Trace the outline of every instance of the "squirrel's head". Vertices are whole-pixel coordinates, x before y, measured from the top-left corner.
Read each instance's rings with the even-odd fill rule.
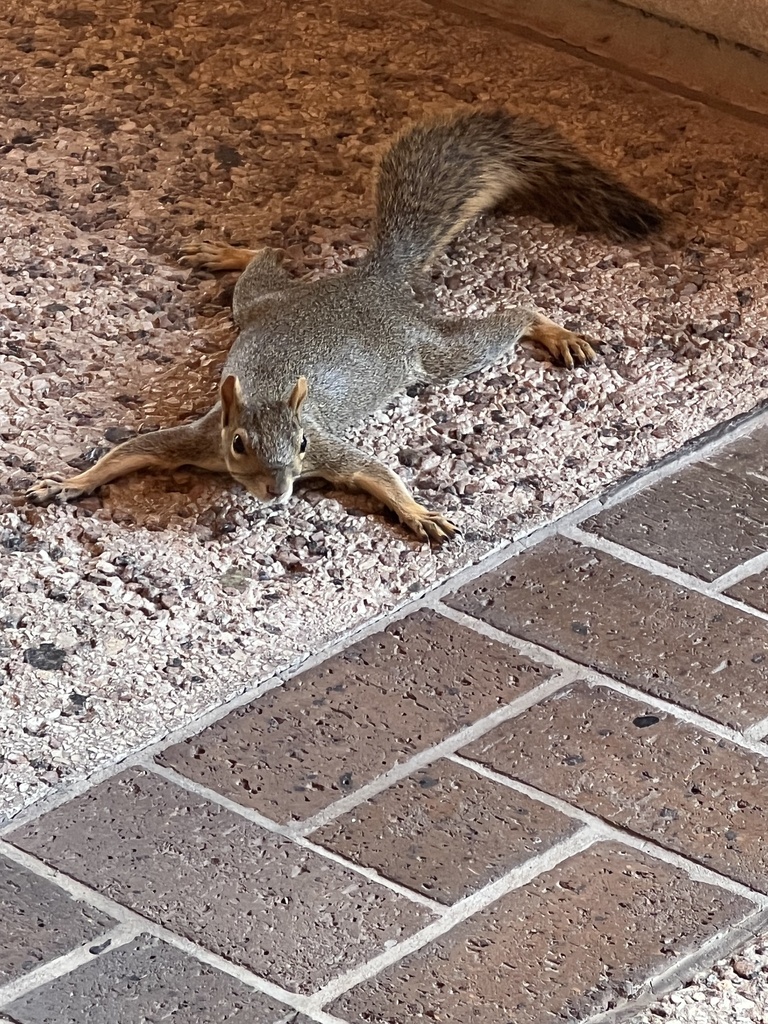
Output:
[[[220,387],[222,448],[228,470],[232,476],[260,500],[266,503],[285,501],[291,494],[294,482],[301,473],[307,442],[301,423],[301,408],[308,392],[307,379],[301,376],[285,400],[250,405],[245,402],[238,378],[232,374],[225,378]]]

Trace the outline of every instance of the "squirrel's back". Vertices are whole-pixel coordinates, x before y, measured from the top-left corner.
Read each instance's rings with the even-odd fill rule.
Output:
[[[652,204],[636,195],[611,174],[595,166],[552,129],[502,111],[478,111],[456,114],[419,124],[401,133],[380,162],[376,193],[376,222],[370,264],[385,273],[407,278],[423,268],[460,231],[479,214],[513,200],[529,204],[535,211],[573,222],[578,228],[602,230],[621,237],[641,236],[659,226],[662,216]]]

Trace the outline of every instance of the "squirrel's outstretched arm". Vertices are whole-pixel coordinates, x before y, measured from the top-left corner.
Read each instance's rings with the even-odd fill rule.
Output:
[[[37,505],[51,500],[68,501],[89,493],[106,483],[135,471],[147,469],[174,469],[184,465],[190,465],[213,471],[226,471],[226,465],[220,453],[220,412],[218,405],[205,416],[193,423],[137,436],[121,444],[101,458],[93,467],[75,476],[63,479],[49,478],[41,479],[27,491],[26,498]]]
[[[402,524],[411,530],[420,540],[440,542],[450,538],[458,531],[458,527],[442,515],[428,509],[417,502],[397,475],[390,469],[376,459],[363,453],[347,442],[334,437],[311,435],[303,477],[321,477],[333,484],[368,493],[394,512]]]

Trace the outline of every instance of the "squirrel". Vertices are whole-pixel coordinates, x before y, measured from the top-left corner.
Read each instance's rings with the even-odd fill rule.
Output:
[[[296,279],[283,267],[277,250],[234,247],[222,242],[188,243],[181,248],[180,263],[213,271],[241,271],[233,293],[232,314],[239,333],[225,361],[216,405],[198,421],[134,437],[113,449],[86,471],[66,479],[43,478],[26,492],[32,503],[77,498],[122,475],[143,469],[170,470],[186,465],[229,474],[262,503],[284,503],[297,481],[313,477],[373,495],[421,540],[440,543],[459,531],[452,521],[418,503],[395,472],[345,439],[347,430],[416,383],[444,383],[488,366],[525,336],[568,368],[593,361],[593,344],[530,308],[514,308],[482,318],[445,318],[432,315],[415,299],[412,285],[434,257],[478,215],[520,200],[556,219],[565,217],[581,229],[598,229],[622,238],[644,235],[662,223],[659,210],[580,154],[554,130],[502,110],[475,110],[419,123],[397,136],[378,164],[373,239],[369,251],[357,267],[313,281]]]

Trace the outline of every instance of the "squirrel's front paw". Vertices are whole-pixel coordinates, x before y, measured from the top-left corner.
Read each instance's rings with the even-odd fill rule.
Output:
[[[441,543],[452,538],[460,530],[457,526],[441,514],[430,510],[414,502],[414,506],[400,513],[401,522],[411,530],[420,540]]]
[[[194,269],[216,269],[215,265],[222,249],[227,247],[221,243],[200,241],[180,245],[178,262]]]
[[[40,505],[48,503],[54,500],[61,502],[72,500],[85,493],[84,489],[68,486],[66,480],[54,477],[48,477],[40,480],[26,491],[26,499],[33,504]]]
[[[583,336],[569,332],[568,337],[561,339],[561,359],[567,367],[572,368],[575,364],[589,364],[595,359],[596,353],[593,347],[597,342],[591,341]]]

